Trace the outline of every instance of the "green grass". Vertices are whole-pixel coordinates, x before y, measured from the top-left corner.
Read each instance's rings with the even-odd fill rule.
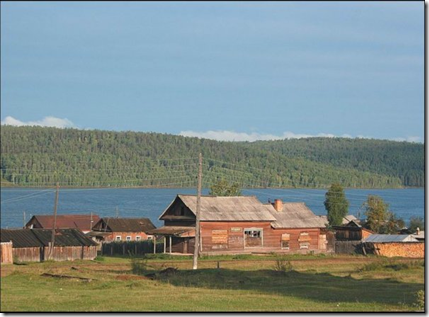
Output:
[[[268,255],[263,257],[257,256],[249,256],[239,259],[232,256],[203,258],[199,262],[199,270],[192,270],[192,258],[183,259],[170,257],[164,259],[157,257],[143,261],[123,258],[103,257],[103,260],[48,263],[33,263],[23,266],[13,266],[13,272],[2,278],[1,289],[1,311],[6,312],[29,311],[165,311],[367,311],[416,311],[416,292],[424,290],[424,267],[410,260],[394,260],[402,265],[400,270],[389,269],[361,270],[367,265],[384,261],[379,258],[371,258],[347,256],[311,256],[287,257],[294,270],[286,272],[275,271],[276,257]],[[74,279],[61,279],[40,276],[44,272],[92,278],[91,283]],[[179,269],[175,274],[165,275],[158,273],[168,267],[175,267]],[[145,277],[149,273],[156,273],[156,279],[152,280]],[[137,263],[145,263],[142,268]],[[217,270],[217,261],[221,266]]]

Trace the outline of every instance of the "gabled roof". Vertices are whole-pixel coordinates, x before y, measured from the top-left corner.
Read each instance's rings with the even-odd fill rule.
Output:
[[[393,235],[387,234],[372,234],[362,241],[364,242],[379,243],[400,242],[418,242],[418,240],[413,237],[412,236],[412,235]]]
[[[270,224],[274,228],[325,228],[325,223],[324,218],[317,216],[302,202],[283,202],[283,209],[277,212],[271,204],[264,206],[270,207],[271,214],[275,217],[275,221]]]
[[[79,215],[56,215],[56,229],[69,229],[74,228],[78,229],[82,231],[90,231],[92,226],[101,218],[97,215],[83,214]],[[53,215],[34,215],[26,225],[28,227],[35,221],[39,223],[42,228],[47,229],[53,229],[54,217]]]
[[[201,196],[200,220],[203,221],[274,221],[275,219],[270,212],[270,208],[262,203],[254,196]],[[162,219],[163,216],[174,202],[179,198],[195,216],[196,210],[197,195],[178,195],[162,214],[159,219]]]
[[[355,215],[345,215],[347,216],[343,217],[342,222],[343,225],[349,224],[351,221],[355,221],[356,224],[359,223],[359,219],[354,216]]]
[[[106,217],[99,220],[106,224],[110,231],[115,232],[145,232],[150,230],[155,229],[155,227],[149,218],[120,218]]]
[[[33,234],[32,229],[0,229],[1,242],[6,242],[13,241],[13,247],[19,248],[32,247],[42,247],[45,245]]]
[[[2,242],[13,241],[13,248],[38,247],[49,246],[52,236],[52,230],[44,229],[17,229],[13,230],[1,229],[0,233]],[[86,237],[83,233],[76,229],[56,229],[54,246],[94,246],[98,244]]]

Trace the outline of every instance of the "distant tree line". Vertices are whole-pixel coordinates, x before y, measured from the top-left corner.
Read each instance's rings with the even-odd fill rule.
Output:
[[[285,187],[327,188],[333,182],[345,187],[360,188],[396,188],[405,185],[422,186],[423,182],[423,145],[396,142],[369,140],[327,139],[309,139],[247,143],[225,142],[155,133],[127,132],[117,132],[94,130],[62,129],[39,127],[23,127],[1,126],[1,171],[2,185],[7,183],[25,186],[41,186],[52,185],[58,181],[63,186],[91,186],[132,187],[136,186],[159,187],[192,187],[196,185],[197,163],[198,153],[203,153],[203,185],[210,186],[222,179],[238,184],[242,188]],[[383,157],[380,153],[380,147],[384,152]],[[328,154],[333,150],[336,154]],[[405,168],[409,162],[409,169]]]

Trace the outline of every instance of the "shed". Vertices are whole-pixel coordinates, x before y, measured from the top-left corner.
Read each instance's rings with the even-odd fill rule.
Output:
[[[419,241],[411,235],[399,235],[377,234],[373,234],[363,240],[363,244],[364,250],[368,253],[372,253],[378,255],[389,257],[403,257],[420,258],[424,257],[424,242]]]
[[[56,261],[83,259],[93,259],[97,256],[96,248],[97,244],[93,241],[85,236],[83,233],[76,229],[57,229],[55,235],[55,241],[52,255],[50,255],[50,250],[52,234],[52,230],[42,229],[1,229],[1,241],[4,242],[12,241],[13,251],[13,257],[20,262],[40,262],[51,258]]]

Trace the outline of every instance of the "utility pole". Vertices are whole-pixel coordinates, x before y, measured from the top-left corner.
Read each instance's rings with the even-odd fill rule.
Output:
[[[119,210],[117,205],[116,208],[116,218],[119,218]]]
[[[198,182],[197,195],[196,216],[195,237],[194,251],[193,262],[193,269],[196,270],[198,265],[198,260],[200,245],[200,202],[201,198],[202,176],[202,155],[200,152],[199,157],[199,161]]]
[[[23,228],[25,228],[26,222],[26,214],[24,210],[23,215]]]
[[[53,250],[55,241],[55,235],[56,223],[57,209],[58,205],[59,189],[59,182],[57,182],[56,185],[56,191],[54,209],[54,216],[52,232],[51,243],[50,253],[49,258],[51,258],[53,254]]]

